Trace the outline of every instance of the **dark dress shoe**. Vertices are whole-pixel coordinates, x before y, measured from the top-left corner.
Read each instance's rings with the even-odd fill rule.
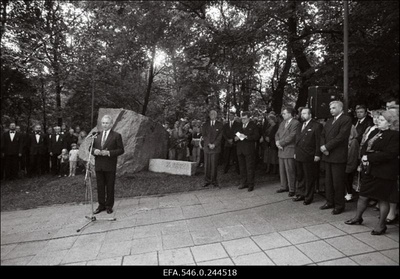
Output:
[[[206,183],[201,187],[208,187],[210,184],[211,183]]]
[[[304,196],[298,196],[292,199],[292,200],[296,202],[297,201],[303,201],[305,199]]]
[[[333,205],[325,204],[324,205],[319,208],[319,209],[323,210],[328,209],[330,209],[334,207]]]
[[[378,231],[373,230],[371,231],[371,235],[381,235],[385,233],[387,229],[387,226],[385,226],[382,230]]]
[[[275,192],[278,193],[289,192],[289,190],[287,189],[279,189]]]
[[[240,185],[242,186],[238,187],[238,189],[242,189],[247,188],[249,187],[246,185]]]
[[[345,224],[350,225],[359,224],[360,226],[363,222],[363,218],[359,218],[361,219],[352,219],[345,221]]]
[[[96,209],[93,213],[93,214],[97,214],[105,210],[105,208],[100,208],[100,207]]]
[[[333,209],[333,211],[331,212],[333,215],[337,215],[342,213],[344,210],[342,209],[335,209],[337,208]]]
[[[254,190],[254,187],[248,187],[248,192],[250,192]]]
[[[111,208],[109,208],[105,211],[107,211],[107,214],[109,214],[113,213],[113,209]]]
[[[289,192],[288,197],[292,197],[295,196],[295,192]]]
[[[308,205],[311,204],[311,201],[304,201],[303,203],[304,205]]]

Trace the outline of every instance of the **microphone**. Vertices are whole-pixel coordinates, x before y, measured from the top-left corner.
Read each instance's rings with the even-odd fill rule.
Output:
[[[85,138],[93,138],[97,137],[98,134],[99,136],[100,132],[95,132],[95,131],[91,133]]]

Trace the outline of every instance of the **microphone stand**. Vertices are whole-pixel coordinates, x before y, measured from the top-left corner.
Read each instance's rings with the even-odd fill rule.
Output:
[[[85,218],[89,220],[87,223],[77,230],[77,232],[79,232],[93,222],[98,221],[96,220],[112,221],[116,221],[116,217],[108,218],[97,218],[94,214],[93,198],[92,183],[91,175],[92,175],[90,164],[90,162],[93,146],[94,139],[97,137],[97,133],[94,133],[94,134],[87,136],[85,140],[90,140],[89,151],[89,155],[87,164],[86,169],[85,178],[84,180],[86,188],[86,198],[87,200],[89,194],[89,196],[91,204],[91,215],[89,216],[85,216]]]

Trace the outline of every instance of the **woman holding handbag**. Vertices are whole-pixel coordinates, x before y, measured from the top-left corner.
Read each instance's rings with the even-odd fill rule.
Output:
[[[344,223],[348,225],[362,224],[363,220],[362,215],[368,206],[369,199],[375,199],[379,201],[380,215],[379,221],[371,233],[373,235],[381,235],[385,233],[387,229],[386,225],[386,221],[389,210],[389,204],[393,191],[397,190],[399,143],[399,132],[390,128],[397,126],[399,121],[398,116],[395,112],[389,111],[383,111],[380,115],[378,121],[378,127],[379,131],[374,136],[370,136],[362,147],[361,156],[363,177],[362,177],[356,216]]]

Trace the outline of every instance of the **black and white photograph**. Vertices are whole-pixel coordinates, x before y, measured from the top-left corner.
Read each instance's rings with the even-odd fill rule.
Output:
[[[208,1],[147,1],[1,0],[1,111],[0,135],[1,145],[1,268],[63,266],[127,268],[151,278],[180,277],[213,277],[252,278],[273,270],[282,276],[304,273],[303,266],[335,269],[342,277],[350,273],[350,267],[384,267],[378,272],[397,272],[399,265],[399,1],[345,0],[315,1],[289,0],[255,1],[214,0]]]

